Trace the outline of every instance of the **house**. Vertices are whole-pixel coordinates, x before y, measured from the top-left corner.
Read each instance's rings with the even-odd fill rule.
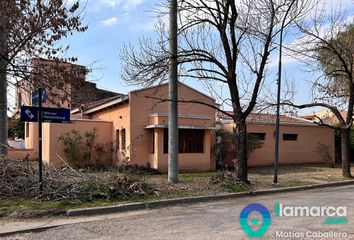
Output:
[[[166,173],[168,165],[168,84],[159,85],[132,91],[125,95],[119,95],[81,105],[81,106],[72,110],[72,124],[59,124],[43,123],[43,160],[50,164],[59,164],[64,156],[63,148],[57,140],[60,135],[73,129],[77,130],[82,133],[97,128],[97,143],[104,144],[113,144],[112,165],[124,161],[139,165],[149,165],[154,168]],[[179,96],[178,116],[179,138],[179,170],[184,171],[210,171],[216,168],[213,147],[215,143],[215,131],[220,128],[226,131],[232,131],[235,126],[231,118],[216,113],[215,109],[208,106],[217,106],[214,99],[182,83],[178,83]],[[324,159],[318,148],[319,144],[326,147],[330,158],[334,160],[334,133],[331,129],[319,126],[308,120],[286,116],[281,116],[280,164],[323,163]],[[272,165],[274,157],[274,142],[275,116],[270,114],[251,114],[248,118],[247,123],[249,133],[258,136],[263,145],[250,154],[249,166],[259,166]],[[36,126],[34,122],[32,132],[26,133],[26,146],[36,142]],[[234,156],[228,156],[227,162],[231,167]],[[203,101],[204,105],[194,103]]]
[[[324,126],[319,126],[311,121],[305,119],[281,115],[280,120],[279,164],[286,164],[319,163],[324,163],[323,154],[328,154],[328,156],[332,159],[328,160],[333,162],[335,158],[334,156],[335,152],[334,148],[335,144],[334,130]],[[267,166],[272,165],[274,161],[275,137],[275,131],[276,115],[270,114],[257,114],[251,113],[246,120],[248,133],[257,137],[262,142],[262,147],[257,149],[250,153],[248,163],[249,166]],[[223,114],[219,114],[219,118],[221,123],[221,130],[232,132],[235,126],[232,119],[228,116]],[[234,157],[229,155],[225,161],[228,166],[234,166],[232,161]],[[326,146],[328,153],[323,153],[323,147],[320,146]]]
[[[167,171],[168,162],[167,157],[168,146],[167,142],[168,106],[168,84],[163,84],[159,86],[141,89],[128,93],[127,95],[114,97],[85,105],[72,111],[73,117],[87,119],[107,121],[112,121],[112,140],[115,151],[113,158],[119,161],[126,160],[133,164],[144,165],[148,164],[161,171]],[[181,170],[198,171],[208,171],[214,168],[211,162],[212,135],[215,128],[215,110],[209,107],[193,103],[182,103],[179,104],[178,112],[179,132],[179,164]],[[215,100],[208,96],[180,82],[178,86],[179,98],[180,101],[201,101],[215,107]]]

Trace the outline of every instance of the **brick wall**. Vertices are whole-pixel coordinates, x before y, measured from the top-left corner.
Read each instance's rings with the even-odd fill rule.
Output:
[[[118,95],[118,93],[116,93],[100,89],[97,88],[95,83],[84,81],[83,83],[82,81],[73,84],[72,93],[71,108],[74,109],[78,107],[80,107],[80,105],[99,100],[112,97]]]

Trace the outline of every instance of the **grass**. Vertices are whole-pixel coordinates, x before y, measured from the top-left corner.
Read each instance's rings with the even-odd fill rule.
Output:
[[[220,194],[230,192],[243,192],[248,190],[245,187],[226,180],[223,184],[213,184],[211,180],[216,178],[218,173],[212,172],[207,173],[181,173],[179,176],[179,183],[174,185],[168,183],[167,178],[167,174],[151,175],[152,174],[145,175],[128,173],[137,179],[145,182],[156,188],[156,194],[152,196],[138,197],[126,199],[120,201],[114,200],[104,200],[84,201],[76,200],[46,201],[40,201],[35,199],[17,198],[4,200],[0,200],[0,213],[17,211],[18,212],[32,210],[43,210],[64,209],[101,206],[133,202],[146,202],[154,200],[169,199],[173,198],[188,197]],[[333,168],[329,168],[322,165],[295,165],[291,166],[281,166],[279,169],[279,179],[280,187],[291,187],[317,184],[345,180],[341,174],[341,168],[338,164]],[[258,167],[249,169],[249,178],[252,184],[252,188],[257,190],[275,188],[272,184],[273,178],[273,167]],[[352,165],[352,171],[354,174],[354,165]],[[105,172],[104,174],[112,174],[112,172]]]

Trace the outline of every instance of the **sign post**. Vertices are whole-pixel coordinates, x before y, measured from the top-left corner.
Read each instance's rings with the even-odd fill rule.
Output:
[[[43,185],[42,187],[43,181],[43,176],[42,178],[43,173],[42,152],[42,122],[57,123],[70,123],[70,109],[60,108],[52,108],[42,107],[42,103],[47,99],[47,95],[45,89],[39,88],[38,91],[32,92],[32,105],[39,105],[37,106],[21,106],[21,121],[28,122],[38,122],[38,171],[39,193],[42,193]]]
[[[43,181],[42,176],[42,170],[43,166],[42,161],[42,90],[43,92],[42,88],[39,88],[38,91],[38,172],[39,170],[38,174],[39,180],[38,178],[39,184],[39,192],[41,195],[42,191],[42,185]]]

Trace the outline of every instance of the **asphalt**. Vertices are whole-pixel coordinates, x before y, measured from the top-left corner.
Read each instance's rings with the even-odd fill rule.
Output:
[[[351,200],[354,200],[354,197],[352,193],[354,190],[353,186],[338,187],[339,183],[337,183],[335,187],[328,188],[328,184],[314,187],[312,186],[297,188],[278,189],[270,191],[264,191],[253,196],[242,194],[239,196],[232,194],[221,196],[213,196],[217,198],[208,197],[201,200],[205,201],[198,201],[202,198],[174,199],[172,203],[167,201],[162,201],[161,206],[159,203],[155,203],[154,207],[164,207],[166,208],[151,210],[147,210],[137,209],[132,203],[133,208],[129,210],[130,207],[124,206],[124,212],[120,209],[117,215],[116,211],[109,212],[107,209],[103,212],[112,214],[89,216],[66,217],[56,218],[43,218],[39,220],[13,221],[0,222],[0,237],[8,237],[12,239],[11,237],[26,234],[31,234],[50,231],[55,229],[88,224],[92,222],[107,222],[114,221],[116,218],[134,216],[139,214],[144,215],[150,212],[162,211],[175,208],[187,209],[190,207],[227,202],[244,202],[257,201],[260,199],[273,199],[284,195],[299,196],[312,196],[312,201],[318,198],[312,195],[317,192],[321,192],[322,191],[327,193],[334,192],[329,196],[336,196],[337,190],[343,188],[351,191]],[[354,183],[353,181],[346,181],[340,185],[349,185]],[[171,208],[166,206],[177,206]],[[82,238],[73,238],[77,240]],[[130,211],[134,209],[137,211]],[[86,209],[81,209],[82,211]]]
[[[354,186],[330,187],[329,188],[311,189],[305,191],[287,192],[257,196],[246,196],[238,198],[199,203],[187,204],[179,206],[160,208],[162,209],[142,210],[97,216],[83,217],[69,217],[26,221],[12,222],[1,222],[0,227],[0,233],[9,232],[13,230],[19,230],[37,226],[36,232],[19,232],[9,235],[2,235],[4,239],[246,239],[244,233],[239,224],[239,214],[243,207],[250,203],[256,202],[264,204],[268,209],[274,209],[274,204],[276,200],[289,204],[305,206],[322,205],[348,206],[349,216],[348,214],[349,225],[328,226],[323,224],[323,219],[313,218],[295,218],[273,219],[271,227],[263,239],[275,239],[276,233],[280,231],[294,232],[299,231],[325,231],[329,230],[346,233],[346,238],[334,238],[338,239],[354,239],[354,230],[353,225],[354,217],[352,213],[354,208]],[[333,238],[315,238],[319,239],[335,239]],[[297,239],[292,236],[287,239]],[[38,227],[43,228],[38,231]]]

